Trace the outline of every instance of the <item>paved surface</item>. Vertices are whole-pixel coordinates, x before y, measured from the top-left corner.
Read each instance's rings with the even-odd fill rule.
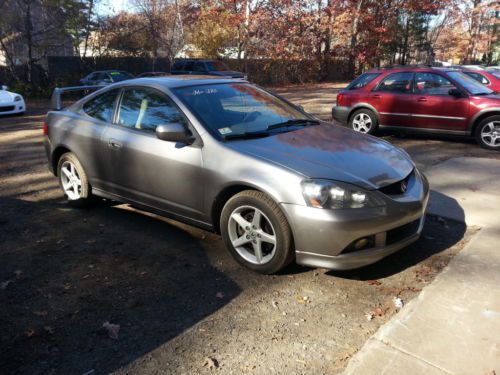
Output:
[[[434,167],[427,172],[433,189],[439,191],[432,197],[430,211],[443,217],[450,217],[456,220],[464,220],[470,225],[479,225],[483,228],[450,263],[431,285],[425,288],[423,292],[377,332],[351,360],[344,374],[492,374],[500,372],[500,223],[498,213],[500,205],[500,161],[477,158],[455,158]]]

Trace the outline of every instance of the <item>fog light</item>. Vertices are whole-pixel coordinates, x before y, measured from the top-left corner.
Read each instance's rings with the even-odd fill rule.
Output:
[[[364,248],[365,248],[368,243],[368,239],[367,238],[363,238],[358,240],[357,240],[354,245],[354,247],[356,250],[360,250]]]

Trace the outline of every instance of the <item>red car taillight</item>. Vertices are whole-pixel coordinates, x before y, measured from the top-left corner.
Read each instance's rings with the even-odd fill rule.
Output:
[[[337,104],[337,106],[342,106],[344,105],[345,97],[344,95],[339,93],[337,96],[336,100]]]
[[[45,137],[48,133],[48,130],[46,122],[44,122],[43,127],[43,134]]]

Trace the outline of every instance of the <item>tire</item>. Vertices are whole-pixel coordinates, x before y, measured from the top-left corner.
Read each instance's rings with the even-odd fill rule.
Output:
[[[73,153],[69,152],[62,155],[58,161],[57,170],[57,175],[59,180],[59,184],[65,195],[69,204],[74,207],[84,207],[90,205],[92,198],[91,187],[85,172],[77,157]],[[67,175],[69,171],[71,175]]]
[[[365,134],[373,134],[377,131],[378,127],[378,121],[377,117],[374,112],[368,109],[361,109],[356,111],[350,116],[349,121],[349,127],[355,131]]]
[[[475,137],[477,142],[481,147],[486,149],[500,151],[500,115],[493,115],[482,120],[477,127],[475,131]]]
[[[252,190],[247,190],[239,193],[228,200],[222,211],[220,222],[221,234],[226,247],[234,258],[241,264],[250,269],[262,274],[273,274],[284,268],[293,260],[294,252],[291,231],[287,220],[280,208],[267,194]],[[260,220],[254,221],[256,211],[260,212]],[[234,244],[237,239],[245,242],[238,246]],[[237,222],[235,218],[239,214],[244,221]],[[258,253],[256,247],[260,248],[261,257],[259,262]],[[271,242],[274,237],[274,244]]]

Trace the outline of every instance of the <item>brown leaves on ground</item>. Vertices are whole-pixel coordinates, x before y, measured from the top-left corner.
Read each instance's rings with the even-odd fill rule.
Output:
[[[367,282],[369,285],[378,286],[382,284],[379,280],[368,280]]]

